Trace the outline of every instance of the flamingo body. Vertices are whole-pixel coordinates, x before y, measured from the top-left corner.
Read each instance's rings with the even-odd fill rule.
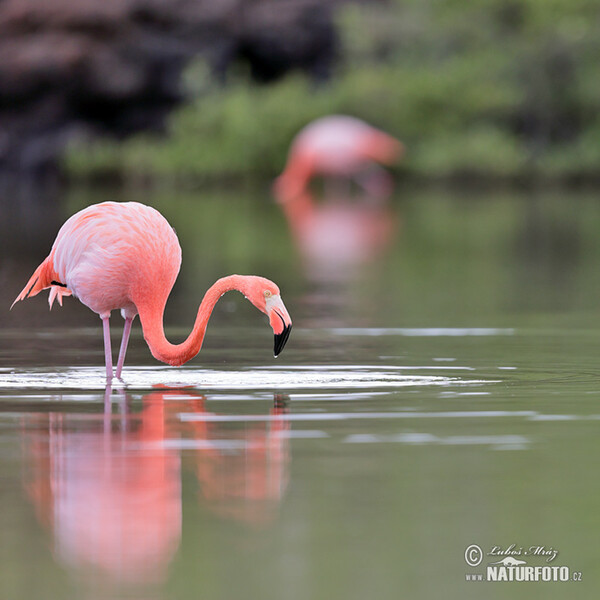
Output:
[[[165,218],[155,209],[136,202],[119,203],[107,202],[85,208],[69,218],[60,229],[49,255],[35,271],[15,302],[37,294],[44,289],[50,288],[49,302],[51,307],[56,298],[62,306],[63,296],[73,295],[103,319],[107,378],[113,377],[108,322],[112,310],[119,309],[125,319],[125,327],[116,374],[120,376],[132,321],[139,313],[145,338],[153,355],[158,359],[173,365],[181,365],[197,354],[201,347],[208,320],[215,304],[222,294],[230,290],[239,290],[260,310],[268,315],[275,334],[275,356],[283,349],[291,328],[291,320],[280,297],[278,286],[263,277],[232,275],[218,280],[207,292],[200,306],[193,331],[184,343],[177,345],[170,344],[165,337],[162,323],[165,305],[181,266],[181,250],[176,234]]]
[[[17,300],[36,294],[47,287],[51,288],[49,300],[72,294],[93,311],[103,316],[116,309],[121,309],[124,314],[132,317],[137,314],[136,303],[146,294],[167,298],[173,286],[181,265],[181,251],[176,234],[164,217],[155,209],[136,202],[121,203],[105,202],[82,210],[68,219],[61,228],[54,243],[50,254],[33,276]],[[30,284],[34,284],[28,295],[26,290]]]

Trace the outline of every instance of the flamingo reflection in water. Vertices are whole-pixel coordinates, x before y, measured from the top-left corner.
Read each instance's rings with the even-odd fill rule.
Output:
[[[258,526],[264,525],[277,514],[276,509],[285,492],[288,476],[288,445],[285,397],[277,396],[269,415],[261,422],[251,422],[232,433],[223,429],[223,422],[205,410],[205,396],[193,390],[181,389],[158,390],[143,396],[141,412],[130,411],[130,400],[123,393],[120,415],[112,414],[108,387],[104,415],[59,412],[34,414],[23,423],[27,470],[24,480],[26,494],[33,504],[39,521],[52,533],[55,558],[93,585],[156,585],[166,580],[169,566],[180,544],[182,528],[182,459],[192,458],[201,486],[202,501],[218,515]],[[187,420],[180,420],[181,413],[187,415]]]
[[[199,481],[203,504],[207,505],[214,514],[253,526],[263,526],[275,518],[278,506],[284,496],[289,480],[289,428],[287,396],[277,393],[267,421],[263,423],[244,423],[243,428],[225,428],[222,423],[212,421],[213,415],[199,411],[192,415],[190,424],[193,428],[194,438],[202,444],[196,451],[196,474]]]
[[[395,237],[398,227],[398,219],[388,203],[369,199],[352,199],[345,197],[328,197],[320,201],[307,190],[289,200],[279,200],[290,230],[294,242],[303,261],[305,270],[309,279],[318,283],[338,283],[352,280],[363,267],[372,263],[383,254]]]
[[[166,437],[165,406],[159,402],[145,402],[141,413],[136,419],[124,413],[117,423],[109,413],[99,419],[97,415],[55,413],[34,415],[26,424],[26,446],[29,468],[26,478],[26,491],[33,503],[40,521],[52,531],[56,558],[71,568],[104,575],[116,582],[138,582],[163,579],[165,569],[177,550],[181,533],[181,487],[180,460],[176,452],[162,448],[157,443]],[[140,450],[139,444],[152,445],[153,450]]]

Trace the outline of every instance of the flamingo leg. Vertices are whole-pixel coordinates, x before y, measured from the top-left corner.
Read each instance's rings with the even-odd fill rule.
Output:
[[[113,376],[112,365],[112,353],[111,349],[110,328],[109,322],[110,314],[102,317],[103,327],[104,344],[105,354],[106,374],[107,382],[111,381]]]
[[[130,335],[132,324],[133,318],[126,317],[124,326],[123,333],[115,376],[120,379],[125,358],[128,342]]]

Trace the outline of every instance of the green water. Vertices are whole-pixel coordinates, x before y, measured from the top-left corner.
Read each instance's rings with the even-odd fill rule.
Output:
[[[594,467],[600,444],[599,386],[600,324],[598,307],[600,206],[593,194],[401,191],[386,217],[396,222],[395,232],[372,248],[360,248],[366,259],[336,257],[293,240],[283,215],[264,189],[198,192],[69,192],[55,216],[58,223],[81,207],[105,199],[134,199],[158,206],[176,229],[183,247],[183,267],[165,316],[171,340],[186,336],[202,294],[214,279],[231,272],[264,274],[277,282],[295,325],[288,346],[277,360],[272,359],[272,336],[263,316],[233,293],[218,303],[201,354],[182,369],[164,367],[153,359],[135,327],[122,382],[104,390],[101,330],[99,319],[71,298],[49,314],[41,296],[6,310],[51,245],[56,228],[25,241],[19,233],[2,241],[0,338],[0,597],[8,599],[149,598],[337,599],[594,597],[600,572],[598,544],[600,482]],[[567,566],[573,582],[470,582],[465,575],[486,573],[486,566],[503,558],[486,554],[494,547],[511,547],[528,566]],[[468,567],[464,550],[475,543],[486,553],[482,565]],[[537,546],[559,554],[551,561],[524,551]],[[119,341],[121,318],[113,316],[114,347]]]

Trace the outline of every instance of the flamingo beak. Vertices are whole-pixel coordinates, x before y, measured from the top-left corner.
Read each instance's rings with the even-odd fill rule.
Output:
[[[286,326],[281,334],[275,334],[274,339],[274,357],[276,357],[280,354],[288,340],[291,330],[292,326],[290,322],[290,324]]]
[[[269,318],[271,326],[274,332],[274,356],[277,357],[283,349],[289,337],[291,331],[292,325],[291,319],[288,312],[279,295],[270,296],[266,301],[266,312]]]

